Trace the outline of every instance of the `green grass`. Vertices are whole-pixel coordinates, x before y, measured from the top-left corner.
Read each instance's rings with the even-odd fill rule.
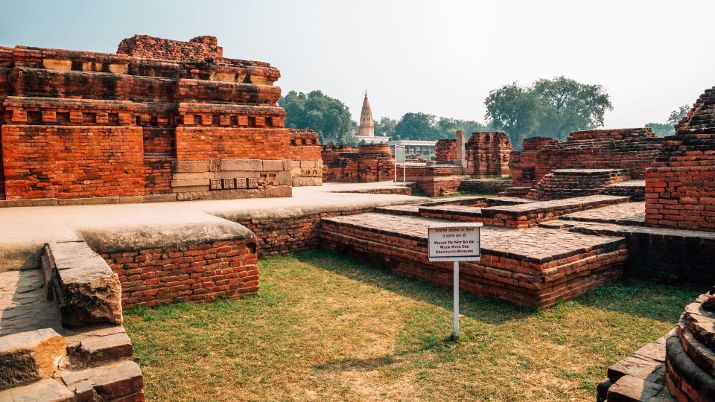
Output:
[[[623,281],[597,289],[580,298],[543,310],[519,309],[508,304],[468,295],[462,295],[462,334],[458,342],[451,341],[451,291],[411,279],[394,276],[326,251],[260,260],[261,289],[258,296],[200,304],[177,304],[149,309],[134,309],[125,313],[125,325],[133,341],[137,358],[142,367],[147,395],[150,400],[461,400],[537,401],[594,400],[596,384],[605,377],[607,367],[648,342],[660,337],[674,326],[683,308],[698,292],[690,290],[635,281]]]

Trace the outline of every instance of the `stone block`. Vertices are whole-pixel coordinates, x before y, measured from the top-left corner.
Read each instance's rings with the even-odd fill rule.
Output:
[[[222,179],[222,188],[225,190],[231,189],[235,189],[236,187],[236,179],[234,178],[229,178],[227,179]]]
[[[213,190],[221,190],[222,188],[222,180],[220,179],[210,179],[210,189]]]
[[[172,165],[172,171],[175,173],[198,173],[209,172],[209,161],[174,161]]]
[[[292,176],[290,172],[288,171],[281,171],[276,174],[275,178],[275,182],[280,185],[291,185],[292,181]]]
[[[46,328],[38,330],[18,333],[0,337],[0,390],[27,384],[45,378],[49,378],[56,371],[66,352],[66,340],[52,329]]]
[[[258,159],[224,159],[220,161],[222,171],[261,171],[263,168],[262,160]]]
[[[263,165],[262,170],[265,171],[278,171],[287,170],[284,168],[284,164],[282,160],[263,160]]]
[[[53,288],[61,322],[64,326],[79,327],[102,324],[120,324],[122,320],[121,295],[121,286],[118,277],[101,257],[93,251],[89,247],[84,241],[74,241],[70,242],[53,242],[45,245],[44,251],[47,256],[46,260],[54,262],[54,273]]]
[[[38,401],[49,402],[71,402],[75,401],[75,394],[66,387],[54,379],[45,379],[40,381],[27,385],[0,391],[0,401],[25,402],[34,402]]]
[[[248,185],[247,182],[247,178],[243,177],[238,177],[234,179],[236,184],[236,189],[246,189]]]
[[[127,360],[116,363],[77,371],[67,370],[62,372],[61,378],[68,388],[76,393],[79,400],[114,400],[123,398],[142,393],[143,381],[141,370],[137,363]]]
[[[258,178],[250,177],[247,180],[247,188],[250,189],[254,189],[258,188]]]
[[[72,70],[72,61],[70,60],[45,59],[44,59],[43,58],[42,63],[44,68],[54,70]]]
[[[311,161],[300,161],[300,167],[304,169],[309,169],[317,167],[317,161],[309,160]]]

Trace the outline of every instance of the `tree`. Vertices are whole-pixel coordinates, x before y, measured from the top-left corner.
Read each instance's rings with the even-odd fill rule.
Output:
[[[691,105],[687,104],[681,106],[675,110],[671,112],[668,118],[666,123],[649,123],[645,124],[645,127],[650,128],[655,132],[657,136],[662,137],[671,135],[675,134],[675,126],[683,117],[687,115],[688,111],[691,109]]]
[[[375,135],[393,137],[395,134],[395,128],[397,124],[396,120],[386,117],[382,117],[379,121],[375,121]]]
[[[690,104],[686,104],[681,106],[677,109],[671,112],[667,121],[670,124],[674,126],[678,124],[682,118],[686,116],[692,106]]]
[[[432,140],[440,137],[440,132],[436,125],[436,116],[423,113],[405,113],[395,127],[395,131],[402,139],[425,140]]]
[[[584,84],[562,76],[550,80],[546,79],[537,80],[532,86],[522,87],[513,83],[491,91],[485,101],[487,111],[486,116],[490,125],[497,129],[507,132],[514,146],[519,148],[523,139],[531,136],[540,135],[563,139],[572,131],[591,129],[603,125],[605,112],[613,109],[609,96],[601,86]]]
[[[286,110],[286,128],[311,129],[318,132],[322,143],[345,143],[350,141],[351,134],[351,115],[347,106],[339,100],[325,95],[320,91],[316,90],[307,94],[300,92],[291,91],[279,100],[278,104]]]

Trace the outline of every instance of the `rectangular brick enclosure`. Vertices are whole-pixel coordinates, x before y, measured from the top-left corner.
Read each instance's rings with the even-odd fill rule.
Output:
[[[310,132],[291,133],[284,125],[285,111],[276,104],[282,90],[274,84],[281,73],[268,63],[226,58],[215,37],[203,36],[185,42],[138,35],[122,41],[115,54],[26,47],[0,48],[0,200],[63,199],[98,197],[142,197],[150,195],[165,195],[164,200],[290,196],[295,176],[297,185],[320,185],[322,172],[317,134]],[[212,168],[204,172],[188,172],[175,167],[180,162],[238,161],[247,160],[267,161],[241,170]],[[280,170],[261,168],[269,163],[285,161]]]
[[[482,260],[478,263],[463,263],[460,286],[467,292],[501,299],[521,306],[544,307],[552,305],[559,299],[569,299],[621,275],[627,252],[623,237],[595,236],[550,229],[536,228],[518,230],[484,226],[482,230]],[[367,213],[363,214],[323,219],[321,225],[321,239],[327,248],[361,257],[387,270],[446,286],[451,285],[451,263],[430,263],[427,258],[427,227],[444,221],[413,216]]]

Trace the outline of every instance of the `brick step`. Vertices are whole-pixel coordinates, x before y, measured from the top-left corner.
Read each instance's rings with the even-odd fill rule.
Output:
[[[675,401],[664,384],[657,384],[644,379],[628,375],[626,375],[608,388],[606,399],[609,402],[666,402]]]
[[[140,401],[144,400],[142,372],[138,364],[130,360],[125,360],[118,362],[81,370],[62,370],[58,376],[69,390],[73,392],[78,400],[108,400]]]
[[[131,358],[133,353],[133,345],[125,330],[122,326],[114,326],[105,328],[95,329],[72,336],[68,338],[67,354],[68,358],[68,367],[74,369],[93,367],[124,359]]]

